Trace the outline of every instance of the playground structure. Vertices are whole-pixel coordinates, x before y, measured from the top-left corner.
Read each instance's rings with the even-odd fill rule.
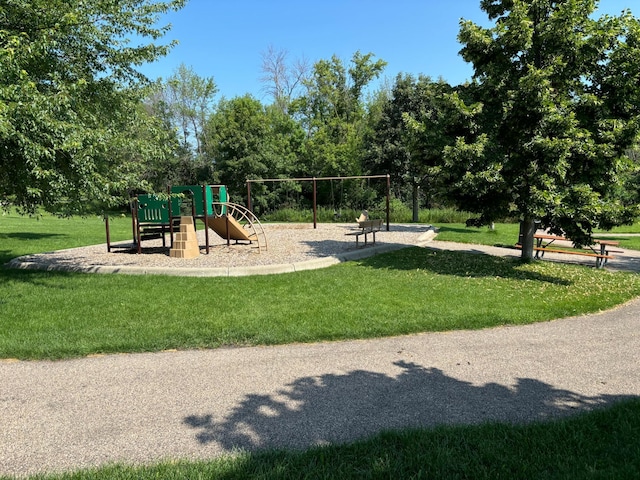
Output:
[[[242,242],[255,243],[259,251],[267,246],[266,235],[257,217],[249,210],[243,206],[229,202],[226,185],[199,185],[195,186],[167,186],[167,195],[139,194],[131,200],[133,242],[138,254],[142,253],[142,241],[160,238],[166,248],[166,234],[169,233],[172,247],[174,242],[174,232],[180,229],[180,217],[191,216],[195,227],[197,219],[204,222],[206,254],[210,253],[209,228],[221,237],[227,240],[228,247],[233,239],[236,244]],[[108,217],[105,219],[107,239],[107,251],[111,252],[111,248]]]

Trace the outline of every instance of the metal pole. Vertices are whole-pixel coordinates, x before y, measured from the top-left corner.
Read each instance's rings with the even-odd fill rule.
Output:
[[[247,206],[248,210],[252,211],[251,198],[251,181],[248,180],[247,183]]]
[[[228,210],[225,216],[226,231],[227,247],[230,247],[230,240],[229,221],[229,217],[230,213]]]
[[[204,209],[203,217],[205,234],[206,250],[207,256],[210,252],[209,240],[208,223],[208,207],[210,206],[208,202],[206,193],[207,193],[208,186],[203,184],[202,186],[203,204],[203,211]]]
[[[139,254],[141,254],[141,232],[139,219],[138,212],[138,201],[136,197],[135,206],[135,218],[136,230],[137,252]]]
[[[317,182],[315,177],[313,177],[313,217],[314,229],[318,228],[317,227]]]
[[[173,248],[173,244],[174,234],[173,225],[172,202],[171,191],[171,187],[169,184],[167,187],[168,200],[167,198],[168,204],[169,225],[170,235],[170,247]]]
[[[388,173],[386,177],[387,181],[386,204],[386,220],[387,224],[386,229],[388,232],[390,229],[390,224],[389,226],[390,218],[390,176]]]
[[[109,223],[109,219],[108,215],[104,215],[104,218],[106,231],[107,249],[107,250],[109,254],[111,250],[110,233]]]
[[[136,225],[134,213],[134,205],[136,201],[137,203],[137,197],[136,197],[132,199],[130,197],[130,207],[132,223],[132,241],[135,245],[136,241]]]

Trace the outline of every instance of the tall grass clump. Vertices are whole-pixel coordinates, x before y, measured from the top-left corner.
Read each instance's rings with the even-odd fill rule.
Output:
[[[451,208],[440,208],[438,209],[422,209],[419,213],[419,223],[464,223],[467,219],[471,217],[470,213]]]

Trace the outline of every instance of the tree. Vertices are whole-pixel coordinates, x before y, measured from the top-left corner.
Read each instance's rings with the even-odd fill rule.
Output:
[[[128,161],[127,156],[134,151],[138,156],[163,154],[153,143],[153,125],[139,107],[148,81],[136,70],[137,66],[166,54],[171,45],[154,44],[169,28],[155,26],[160,14],[183,6],[183,0],[123,0],[116,2],[93,0],[4,0],[0,6],[0,188],[0,196],[10,200],[24,212],[34,212],[39,204],[56,211],[63,204],[72,212],[81,209],[89,200],[115,203],[128,188],[139,183],[141,161]],[[141,42],[134,47],[130,41],[134,36]],[[146,125],[152,130],[141,134]]]
[[[300,126],[276,107],[265,107],[257,100],[249,95],[221,101],[215,114],[211,116],[207,126],[207,134],[210,139],[207,155],[216,168],[220,181],[228,186],[233,198],[239,202],[246,192],[246,180],[273,177],[289,177],[297,165],[304,138],[304,133]],[[267,208],[270,200],[257,192],[253,203],[262,208]]]
[[[200,156],[204,153],[206,138],[204,131],[205,125],[214,108],[214,98],[218,90],[213,77],[200,77],[191,68],[181,64],[178,68],[166,81],[162,82],[159,92],[152,100],[152,104],[156,105],[158,113],[166,116],[169,122],[180,132],[185,149],[195,149],[195,156]]]
[[[412,76],[399,74],[367,141],[365,164],[371,169],[377,168],[390,173],[394,184],[401,188],[410,187],[413,200],[413,220],[418,222],[419,198],[419,188],[425,188],[431,198],[443,198],[442,189],[448,187],[443,184],[444,147],[455,144],[456,138],[463,137],[467,138],[475,131],[472,116],[474,106],[468,108],[453,88],[442,80],[435,82],[428,77],[419,76],[417,80]]]
[[[173,156],[156,161],[157,169],[153,184],[154,189],[165,188],[168,183],[185,185],[207,183],[214,181],[215,171],[206,156],[208,138],[206,132],[206,125],[216,106],[214,99],[218,90],[213,77],[201,77],[191,68],[181,64],[168,79],[155,82],[153,92],[145,101],[148,111],[162,122],[168,135],[172,132],[178,139],[178,144],[173,150]],[[157,182],[164,178],[164,187]]]
[[[591,244],[593,230],[629,222],[637,212],[637,205],[625,203],[619,196],[621,180],[630,164],[624,153],[637,143],[640,123],[640,25],[627,11],[618,17],[591,18],[598,2],[593,0],[482,0],[481,7],[496,24],[491,28],[483,28],[468,21],[461,22],[460,38],[463,58],[474,65],[474,93],[483,104],[478,120],[484,131],[472,141],[460,139],[447,150],[448,169],[451,174],[451,191],[463,207],[481,213],[487,219],[510,215],[519,216],[523,233],[522,258],[532,259],[534,222],[537,218],[554,233],[564,233],[578,245]]]
[[[288,54],[286,50],[276,50],[273,46],[269,46],[266,52],[262,52],[262,69],[263,75],[260,80],[265,84],[264,90],[273,98],[274,104],[281,112],[286,114],[297,90],[302,87],[303,83],[307,80],[309,68],[308,62],[303,58],[289,65],[287,63],[287,56]]]
[[[305,82],[306,93],[295,101],[292,109],[295,117],[299,119],[308,136],[308,140],[305,147],[305,175],[316,176],[360,174],[361,168],[363,132],[366,126],[363,96],[367,86],[380,75],[387,62],[380,60],[374,61],[372,53],[363,55],[358,51],[352,56],[351,65],[348,69],[338,57],[333,56],[330,61],[324,60],[319,61],[314,65],[312,77]]]

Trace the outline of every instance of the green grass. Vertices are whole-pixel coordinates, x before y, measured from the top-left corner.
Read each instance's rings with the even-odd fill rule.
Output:
[[[25,254],[43,252],[89,245],[101,244],[106,243],[106,229],[102,217],[86,217],[60,218],[49,215],[44,215],[36,218],[19,216],[14,214],[0,215],[0,266],[13,258]],[[110,219],[111,241],[131,240],[132,236],[131,218],[118,216]]]
[[[631,479],[640,477],[640,399],[624,401],[609,408],[560,420],[517,426],[498,424],[385,432],[368,440],[346,445],[316,447],[303,452],[274,451],[251,454],[243,453],[214,460],[193,462],[177,461],[145,466],[116,465],[61,475],[45,475],[33,477],[42,480],[60,480],[199,479],[238,480],[247,478],[268,480],[307,479],[499,479],[551,480],[556,479]]]
[[[0,357],[56,359],[98,353],[152,351],[167,349],[215,348],[224,345],[253,345],[379,337],[428,331],[482,328],[508,324],[524,324],[609,308],[640,294],[640,276],[600,271],[590,268],[541,262],[520,264],[517,260],[452,252],[438,252],[414,247],[356,262],[349,262],[325,269],[280,275],[236,278],[190,278],[155,276],[98,275],[5,270],[1,272],[0,314],[4,331],[0,339]]]
[[[194,278],[163,276],[103,275],[0,269],[0,316],[0,358],[57,359],[100,353],[155,351],[170,349],[214,348],[229,345],[256,345],[379,337],[420,332],[484,328],[500,325],[530,323],[605,309],[640,295],[640,276],[548,262],[521,264],[519,260],[416,248],[410,248],[355,262],[348,262],[325,269],[279,275],[233,278]],[[38,222],[27,219],[1,217],[0,230],[5,259],[20,254],[82,244],[85,237],[89,243],[104,242],[102,219],[65,220],[45,217]],[[128,238],[130,225],[127,218],[112,222],[115,237]],[[493,232],[472,233],[499,238],[502,227]],[[457,227],[449,227],[451,232],[459,234]]]
[[[519,233],[519,225],[500,223],[495,225],[495,229],[491,230],[486,227],[477,228],[473,227],[466,227],[464,223],[436,223],[435,225],[439,230],[437,240],[486,245],[503,246],[513,246],[517,242]]]
[[[635,224],[616,227],[615,227],[609,232],[613,233],[640,233],[640,221],[638,221],[634,223]],[[602,233],[606,233],[608,232],[602,231],[598,231]]]
[[[620,242],[620,249],[636,250],[640,250],[640,236],[629,237],[609,236],[605,234],[598,234],[597,238],[604,240],[612,240]],[[612,247],[613,249],[618,248],[616,247]]]

